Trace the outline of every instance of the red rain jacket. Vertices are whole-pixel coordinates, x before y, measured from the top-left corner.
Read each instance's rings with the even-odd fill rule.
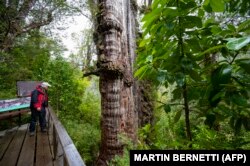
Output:
[[[31,107],[35,108],[36,109],[41,108],[42,110],[42,107],[47,107],[48,105],[48,96],[46,92],[44,91],[40,85],[39,84],[36,88],[37,92],[38,92],[37,94],[33,96],[31,94],[31,99],[34,102],[32,104],[31,102]],[[34,99],[32,99],[32,98],[36,98]]]

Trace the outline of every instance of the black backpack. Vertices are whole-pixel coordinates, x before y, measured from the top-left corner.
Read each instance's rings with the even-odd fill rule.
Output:
[[[38,97],[38,92],[39,94],[38,89],[37,91],[36,89],[32,91],[31,95],[30,108],[34,108],[33,104],[34,106],[34,102],[35,103],[39,100],[37,99]]]

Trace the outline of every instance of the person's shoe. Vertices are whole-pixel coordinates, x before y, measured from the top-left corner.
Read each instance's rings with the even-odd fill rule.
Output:
[[[30,132],[30,136],[34,136],[36,134],[34,132]]]

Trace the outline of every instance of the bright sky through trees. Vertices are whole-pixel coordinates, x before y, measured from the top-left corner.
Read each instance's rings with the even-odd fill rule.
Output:
[[[64,46],[69,50],[64,52],[64,57],[67,58],[70,54],[71,53],[76,53],[77,49],[77,42],[73,39],[72,34],[79,34],[86,29],[90,28],[91,23],[90,22],[85,16],[81,15],[77,16],[75,16],[67,18],[68,21],[65,22],[70,22],[68,26],[69,27],[64,30],[61,30],[59,34],[61,39],[62,39]],[[144,0],[137,0],[138,5],[142,5],[144,2]]]
[[[72,36],[74,33],[77,34],[79,34],[86,29],[88,29],[90,27],[90,23],[88,19],[82,15],[78,15],[80,16],[74,16],[73,18],[71,17],[67,19],[72,22],[66,29],[61,31],[60,34],[61,39],[62,37],[62,41],[64,45],[64,46],[69,50],[64,52],[64,57],[67,58],[70,54],[71,53],[75,53],[77,50],[77,42],[75,41],[74,40]]]

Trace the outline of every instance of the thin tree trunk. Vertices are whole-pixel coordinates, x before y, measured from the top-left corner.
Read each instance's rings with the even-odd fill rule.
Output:
[[[182,93],[184,102],[185,118],[186,130],[186,134],[188,138],[189,141],[192,141],[192,137],[190,123],[190,116],[189,118],[190,111],[189,106],[188,99],[187,82],[185,77],[185,81],[183,86],[182,87]],[[180,54],[183,57],[185,57],[184,48],[183,39],[182,18],[180,17],[178,17],[179,28],[178,41],[179,48]],[[177,7],[179,7],[179,0],[177,0],[176,3]],[[190,148],[192,145],[193,144],[190,144]],[[183,72],[184,74],[184,70],[183,68]]]
[[[190,120],[189,115],[190,111],[188,103],[188,98],[187,89],[186,82],[183,87],[183,91],[184,105],[185,115],[186,131],[187,136],[190,142],[191,140],[192,142],[192,137],[190,125]],[[190,146],[192,146],[191,144]]]

